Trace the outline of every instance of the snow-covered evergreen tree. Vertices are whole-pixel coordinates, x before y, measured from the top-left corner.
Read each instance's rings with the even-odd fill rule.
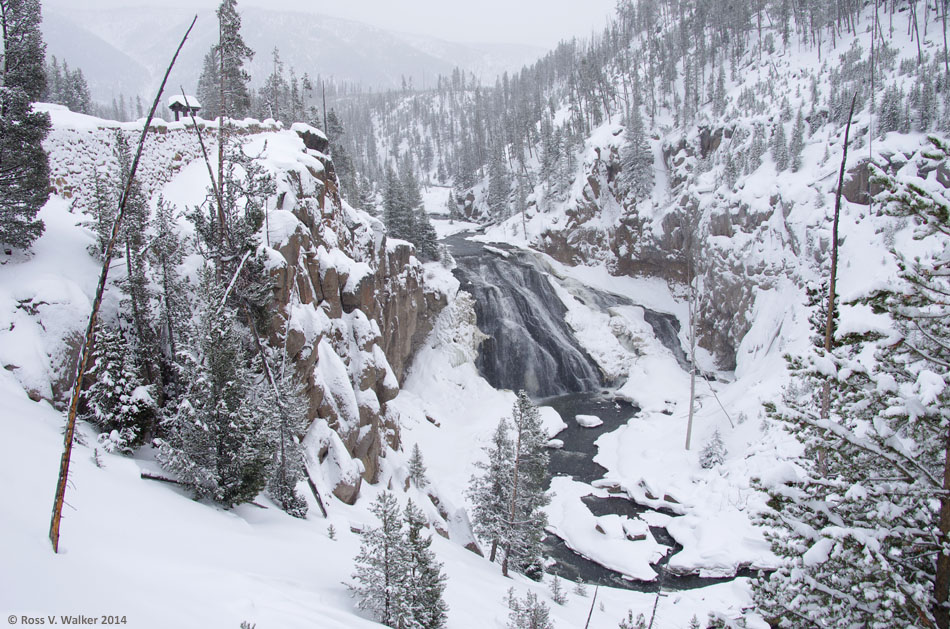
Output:
[[[305,478],[305,461],[300,439],[308,425],[308,405],[302,395],[300,386],[295,383],[291,374],[287,373],[284,377],[275,379],[276,391],[267,382],[261,385],[261,399],[257,407],[265,414],[263,419],[274,453],[267,481],[267,493],[285,511],[295,517],[304,518],[308,510],[306,499],[297,489],[297,485]]]
[[[787,168],[789,164],[789,152],[783,123],[780,122],[775,124],[770,142],[771,154],[775,163],[777,171],[781,172]]]
[[[179,267],[184,261],[185,248],[178,234],[176,208],[166,201],[160,196],[157,202],[153,225],[154,233],[148,251],[154,281],[158,286],[157,294],[158,298],[157,328],[166,366],[177,362],[179,345],[188,332],[190,309],[188,298],[190,291],[186,281],[179,272]]]
[[[87,187],[92,189],[93,194],[89,211],[93,218],[91,227],[96,237],[96,242],[88,248],[90,254],[100,260],[104,259],[105,252],[110,238],[117,208],[117,203],[112,187],[103,175],[98,169],[94,169]],[[116,253],[120,253],[117,249]]]
[[[723,463],[726,450],[718,429],[716,429],[709,441],[705,444],[700,453],[700,465],[705,469],[711,469],[720,465]]]
[[[411,621],[402,626],[423,629],[438,629],[445,626],[448,608],[443,598],[447,578],[442,572],[442,564],[438,561],[430,547],[433,539],[422,531],[426,524],[424,513],[409,500],[404,513],[406,526],[405,541],[406,562],[405,591],[403,598],[411,616]]]
[[[247,115],[250,105],[250,96],[248,88],[250,77],[243,64],[253,58],[254,52],[245,43],[241,34],[241,17],[237,10],[237,0],[222,0],[217,12],[219,23],[219,41],[215,47],[218,65],[219,83],[219,105],[223,114],[235,118],[243,118]]]
[[[206,53],[203,62],[202,71],[199,77],[196,90],[196,97],[201,104],[203,117],[207,119],[214,119],[221,115],[220,86],[220,65],[218,59],[216,46]]]
[[[646,619],[642,613],[637,615],[636,619],[634,618],[632,610],[628,610],[627,618],[622,619],[618,626],[618,629],[647,629],[648,625]]]
[[[224,288],[217,283],[212,270],[205,268],[201,273],[197,319],[192,336],[182,345],[182,381],[189,386],[177,406],[175,414],[164,421],[166,437],[159,453],[159,461],[200,497],[207,497],[229,506],[252,500],[264,488],[273,456],[273,426],[266,424],[269,415],[260,404],[268,399],[261,389],[267,385],[256,382],[253,373],[249,370],[235,311],[225,303]]]
[[[491,152],[488,171],[489,179],[487,200],[491,217],[495,220],[504,220],[510,215],[508,205],[511,192],[511,181],[505,164],[504,147],[498,147]]]
[[[27,249],[43,232],[45,226],[36,216],[49,197],[49,162],[42,144],[50,129],[50,117],[45,113],[32,111],[31,103],[41,97],[46,87],[44,55],[45,47],[40,30],[41,14],[40,0],[0,0],[0,20],[2,24],[2,54],[0,58],[0,178],[0,253],[9,248]]]
[[[764,515],[775,553],[786,560],[770,578],[758,580],[755,597],[768,617],[798,618],[818,626],[864,626],[874,628],[905,626],[947,627],[950,592],[950,500],[943,491],[948,478],[946,427],[950,420],[947,377],[950,360],[950,312],[945,295],[950,294],[948,205],[942,184],[916,175],[947,162],[950,149],[934,139],[931,147],[912,156],[913,169],[903,169],[895,176],[876,169],[875,181],[884,189],[878,200],[897,225],[908,221],[915,230],[914,252],[894,251],[901,273],[900,284],[881,289],[863,300],[879,311],[889,313],[896,329],[886,337],[877,331],[857,332],[836,340],[830,354],[819,349],[791,361],[794,380],[781,404],[768,407],[771,415],[782,420],[806,447],[798,479],[770,489],[772,510]],[[831,395],[828,417],[819,416],[813,399],[827,382]]]
[[[544,602],[539,599],[536,593],[528,592],[523,600],[516,598],[513,589],[508,592],[508,603],[510,611],[507,629],[554,629],[554,625],[550,618],[550,610]]]
[[[130,346],[141,366],[143,375],[149,384],[160,384],[160,378],[153,306],[153,293],[147,256],[148,241],[146,235],[150,221],[150,214],[148,200],[139,182],[134,180],[129,188],[126,204],[126,210],[120,230],[124,247],[126,276],[118,282],[125,296],[123,301],[124,313],[128,320]],[[120,188],[124,191],[130,175],[132,158],[131,151],[125,136],[117,131],[114,136],[116,157],[119,164]]]
[[[503,534],[505,555],[502,568],[505,575],[509,566],[534,579],[539,579],[543,571],[542,544],[547,518],[543,508],[550,500],[545,491],[549,454],[545,446],[548,438],[541,423],[538,407],[532,403],[526,392],[521,390],[512,410],[512,423],[514,430],[514,457],[507,519],[503,522],[504,530]]]
[[[86,418],[107,436],[103,442],[107,450],[129,452],[132,448],[141,444],[143,439],[154,427],[156,410],[151,389],[141,377],[135,358],[121,330],[117,328],[100,326],[97,330],[90,374],[95,380],[83,394],[86,410]]]
[[[804,135],[805,127],[803,115],[801,109],[799,109],[796,118],[791,139],[788,148],[788,156],[793,172],[799,171],[802,165],[802,154],[804,147]]]
[[[650,146],[647,141],[639,109],[636,105],[633,109],[625,134],[625,143],[621,151],[621,181],[625,192],[634,203],[648,197],[654,186],[653,157]]]
[[[479,537],[490,542],[491,546],[489,560],[493,562],[506,530],[505,523],[508,517],[509,501],[512,480],[514,455],[514,445],[510,437],[510,426],[504,418],[497,426],[490,445],[483,449],[488,460],[475,463],[481,473],[471,478],[468,495],[474,506],[472,516],[474,530]]]
[[[421,452],[419,448],[418,444],[414,444],[408,463],[409,469],[409,479],[416,488],[423,489],[429,484],[426,474],[426,469]]]
[[[552,600],[559,605],[564,605],[568,599],[560,578],[556,574],[552,579],[550,588]]]
[[[360,609],[370,610],[382,624],[394,628],[404,626],[411,618],[405,599],[405,580],[408,574],[407,553],[402,532],[402,519],[396,497],[391,492],[382,492],[374,502],[371,511],[380,520],[380,525],[363,532],[360,551],[355,559],[356,569],[353,575],[356,583],[349,586]]]

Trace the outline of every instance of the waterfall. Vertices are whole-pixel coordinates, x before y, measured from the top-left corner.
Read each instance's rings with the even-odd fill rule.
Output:
[[[457,267],[455,272],[464,289],[474,296],[479,327],[489,338],[481,344],[477,365],[483,376],[496,388],[523,389],[536,398],[597,390],[603,384],[599,368],[578,344],[565,320],[566,309],[547,278],[536,266],[519,256],[513,255],[506,257],[469,249],[466,253],[456,252]]]

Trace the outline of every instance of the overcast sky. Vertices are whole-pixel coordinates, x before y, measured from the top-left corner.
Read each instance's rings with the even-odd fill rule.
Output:
[[[551,48],[559,41],[576,35],[583,36],[603,27],[615,4],[615,0],[239,0],[238,7],[251,5],[316,12],[369,23],[387,29],[428,35],[451,41],[470,42],[523,43]],[[190,6],[207,8],[217,6],[220,0],[42,0],[50,4],[95,8],[114,6]]]

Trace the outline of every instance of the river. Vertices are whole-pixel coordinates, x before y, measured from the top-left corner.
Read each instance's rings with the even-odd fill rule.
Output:
[[[550,282],[555,281],[588,306],[603,310],[619,305],[637,305],[627,297],[596,290],[572,280],[554,280],[537,255],[505,245],[486,245],[467,239],[468,234],[458,234],[444,239],[457,263],[455,274],[462,288],[474,296],[478,326],[489,338],[480,347],[477,365],[481,374],[497,389],[526,390],[537,403],[553,407],[569,425],[555,437],[565,443],[562,449],[552,449],[549,466],[551,477],[562,475],[589,484],[601,478],[606,470],[592,460],[597,453],[596,439],[622,426],[640,409],[611,395],[614,383],[606,382],[598,366],[577,341],[565,320],[566,309]],[[649,527],[656,542],[669,550],[653,567],[657,574],[656,580],[637,580],[609,569],[571,550],[563,540],[552,534],[545,539],[546,553],[554,562],[547,571],[571,580],[648,592],[699,588],[732,579],[671,574],[666,567],[671,557],[682,549],[663,527]],[[644,309],[644,317],[659,341],[672,352],[683,367],[689,366],[679,340],[679,321],[672,315]],[[582,500],[594,515],[618,514],[634,518],[651,509],[623,497],[600,498],[590,495]],[[596,428],[581,428],[573,418],[580,414],[598,416],[604,423]],[[749,576],[744,570],[737,576]]]

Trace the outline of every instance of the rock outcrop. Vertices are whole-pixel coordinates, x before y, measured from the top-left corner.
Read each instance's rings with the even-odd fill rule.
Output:
[[[306,125],[294,125],[291,131],[246,120],[236,126],[236,135],[255,147],[249,151],[274,178],[278,190],[268,204],[266,237],[260,251],[274,283],[267,334],[270,345],[281,350],[304,388],[311,424],[303,440],[311,474],[318,487],[349,503],[356,501],[362,480],[376,481],[385,447],[399,448],[399,421],[387,405],[396,396],[411,361],[448,298],[426,287],[424,269],[408,242],[389,240],[380,221],[347,205],[341,197],[324,133]],[[141,131],[140,126],[101,120],[69,114],[69,124],[56,124],[44,146],[50,154],[52,190],[81,214],[90,203],[90,172],[115,168],[115,146],[120,136],[133,141]],[[143,155],[138,176],[147,195],[153,196],[202,155],[193,131],[183,123],[156,123]],[[52,386],[36,387],[36,397],[60,395],[67,390],[75,348],[65,341],[62,359],[51,365]],[[213,151],[214,133],[204,139]],[[204,197],[204,189],[194,191],[196,200]],[[213,132],[213,123],[199,123]]]
[[[270,339],[275,346],[283,346],[304,385],[311,419],[324,423],[340,440],[323,431],[315,443],[315,460],[322,465],[330,455],[340,460],[340,444],[359,465],[361,478],[375,483],[384,446],[399,448],[399,425],[386,406],[395,397],[410,362],[447,300],[445,295],[426,289],[423,268],[409,243],[388,240],[381,222],[348,206],[340,198],[330,159],[317,149],[322,133],[305,125],[293,125],[301,141],[296,164],[279,175],[279,205],[269,219],[279,224],[279,242],[271,245],[281,254],[271,270],[275,287]],[[351,474],[340,473],[333,491],[342,501],[353,502],[358,492],[360,479]]]

